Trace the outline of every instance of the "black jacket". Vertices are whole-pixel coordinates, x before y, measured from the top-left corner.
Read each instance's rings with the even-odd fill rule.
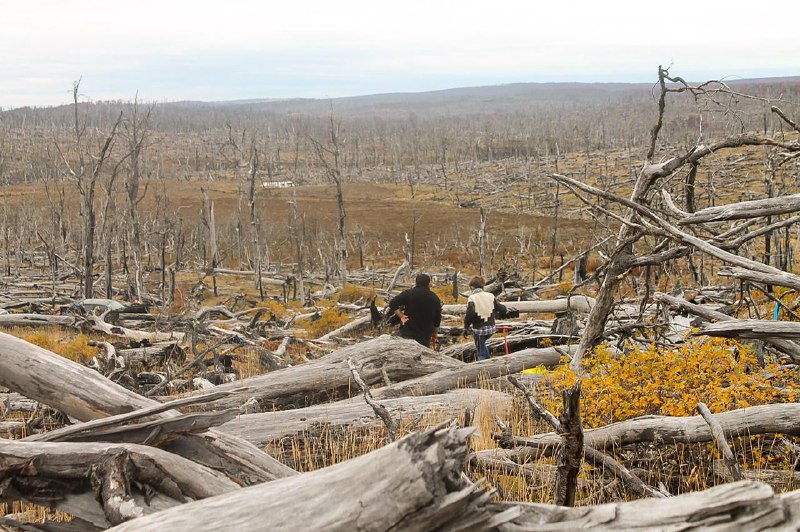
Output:
[[[442,304],[437,295],[425,286],[417,286],[402,292],[390,301],[388,311],[390,317],[397,309],[401,309],[408,318],[407,322],[399,327],[398,334],[402,337],[412,339],[429,348],[433,332],[441,325],[441,312]]]

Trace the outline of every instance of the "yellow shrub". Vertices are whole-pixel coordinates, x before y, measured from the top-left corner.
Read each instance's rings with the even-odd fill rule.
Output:
[[[81,363],[83,363],[98,352],[98,348],[89,345],[89,337],[84,334],[73,334],[49,330],[43,330],[21,336],[22,339],[33,344],[53,352],[65,358]]]
[[[762,404],[796,401],[800,380],[797,373],[771,365],[762,371],[751,349],[733,340],[713,338],[697,338],[676,349],[665,350],[651,346],[615,356],[610,349],[600,346],[583,361],[587,373],[582,382],[582,417],[587,427],[599,426],[647,414],[656,415],[685,416],[692,415],[699,402],[704,402],[712,412],[720,412]],[[551,411],[561,411],[561,391],[575,383],[576,375],[564,365],[542,379],[542,389],[553,390],[543,400]],[[773,375],[771,380],[764,377],[765,372]]]
[[[89,359],[97,353],[98,349],[88,344],[90,339],[85,334],[79,334],[74,338],[63,341],[59,344],[55,352],[68,359],[78,362],[83,362]]]
[[[52,333],[38,331],[31,334],[21,336],[23,340],[47,350],[53,351],[54,346],[58,341]]]
[[[358,301],[363,301],[370,298],[375,295],[375,290],[373,289],[352,284],[347,284],[338,292],[337,299],[338,303],[352,303]]]
[[[257,307],[266,309],[270,314],[264,319],[268,319],[271,317],[280,318],[284,316],[286,311],[286,307],[280,302],[275,300],[268,299],[258,303]]]
[[[443,304],[454,304],[457,302],[452,293],[452,285],[442,285],[440,286],[434,286],[431,290],[439,297]]]
[[[322,311],[319,318],[311,323],[308,329],[309,335],[316,338],[334,330],[349,322],[351,318],[341,313],[336,308],[329,308]]]

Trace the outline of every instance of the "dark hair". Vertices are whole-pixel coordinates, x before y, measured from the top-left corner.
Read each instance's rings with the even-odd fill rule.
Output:
[[[416,286],[423,286],[427,287],[430,285],[431,279],[429,275],[422,273],[421,273],[417,275],[415,280]]]
[[[472,288],[483,288],[485,283],[484,282],[483,278],[479,276],[475,276],[470,280],[469,285]]]

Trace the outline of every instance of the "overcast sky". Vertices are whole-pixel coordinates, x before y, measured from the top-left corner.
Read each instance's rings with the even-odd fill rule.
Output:
[[[322,98],[390,92],[422,91],[457,87],[525,82],[574,81],[655,82],[658,64],[672,65],[671,73],[693,80],[800,75],[800,0],[778,0],[756,3],[695,1],[599,0],[285,0],[277,1],[91,0],[1,0],[0,5],[0,108],[67,104],[73,82],[82,77],[81,94],[92,100],[117,99],[155,101],[309,97]]]

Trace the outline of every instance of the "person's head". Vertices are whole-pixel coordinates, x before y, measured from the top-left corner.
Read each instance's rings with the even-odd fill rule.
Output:
[[[469,287],[473,289],[479,288],[483,288],[485,283],[484,282],[483,278],[479,276],[476,276],[471,279],[469,283]]]
[[[421,273],[416,276],[415,282],[416,286],[429,287],[431,282],[431,279],[429,275],[422,273]]]

